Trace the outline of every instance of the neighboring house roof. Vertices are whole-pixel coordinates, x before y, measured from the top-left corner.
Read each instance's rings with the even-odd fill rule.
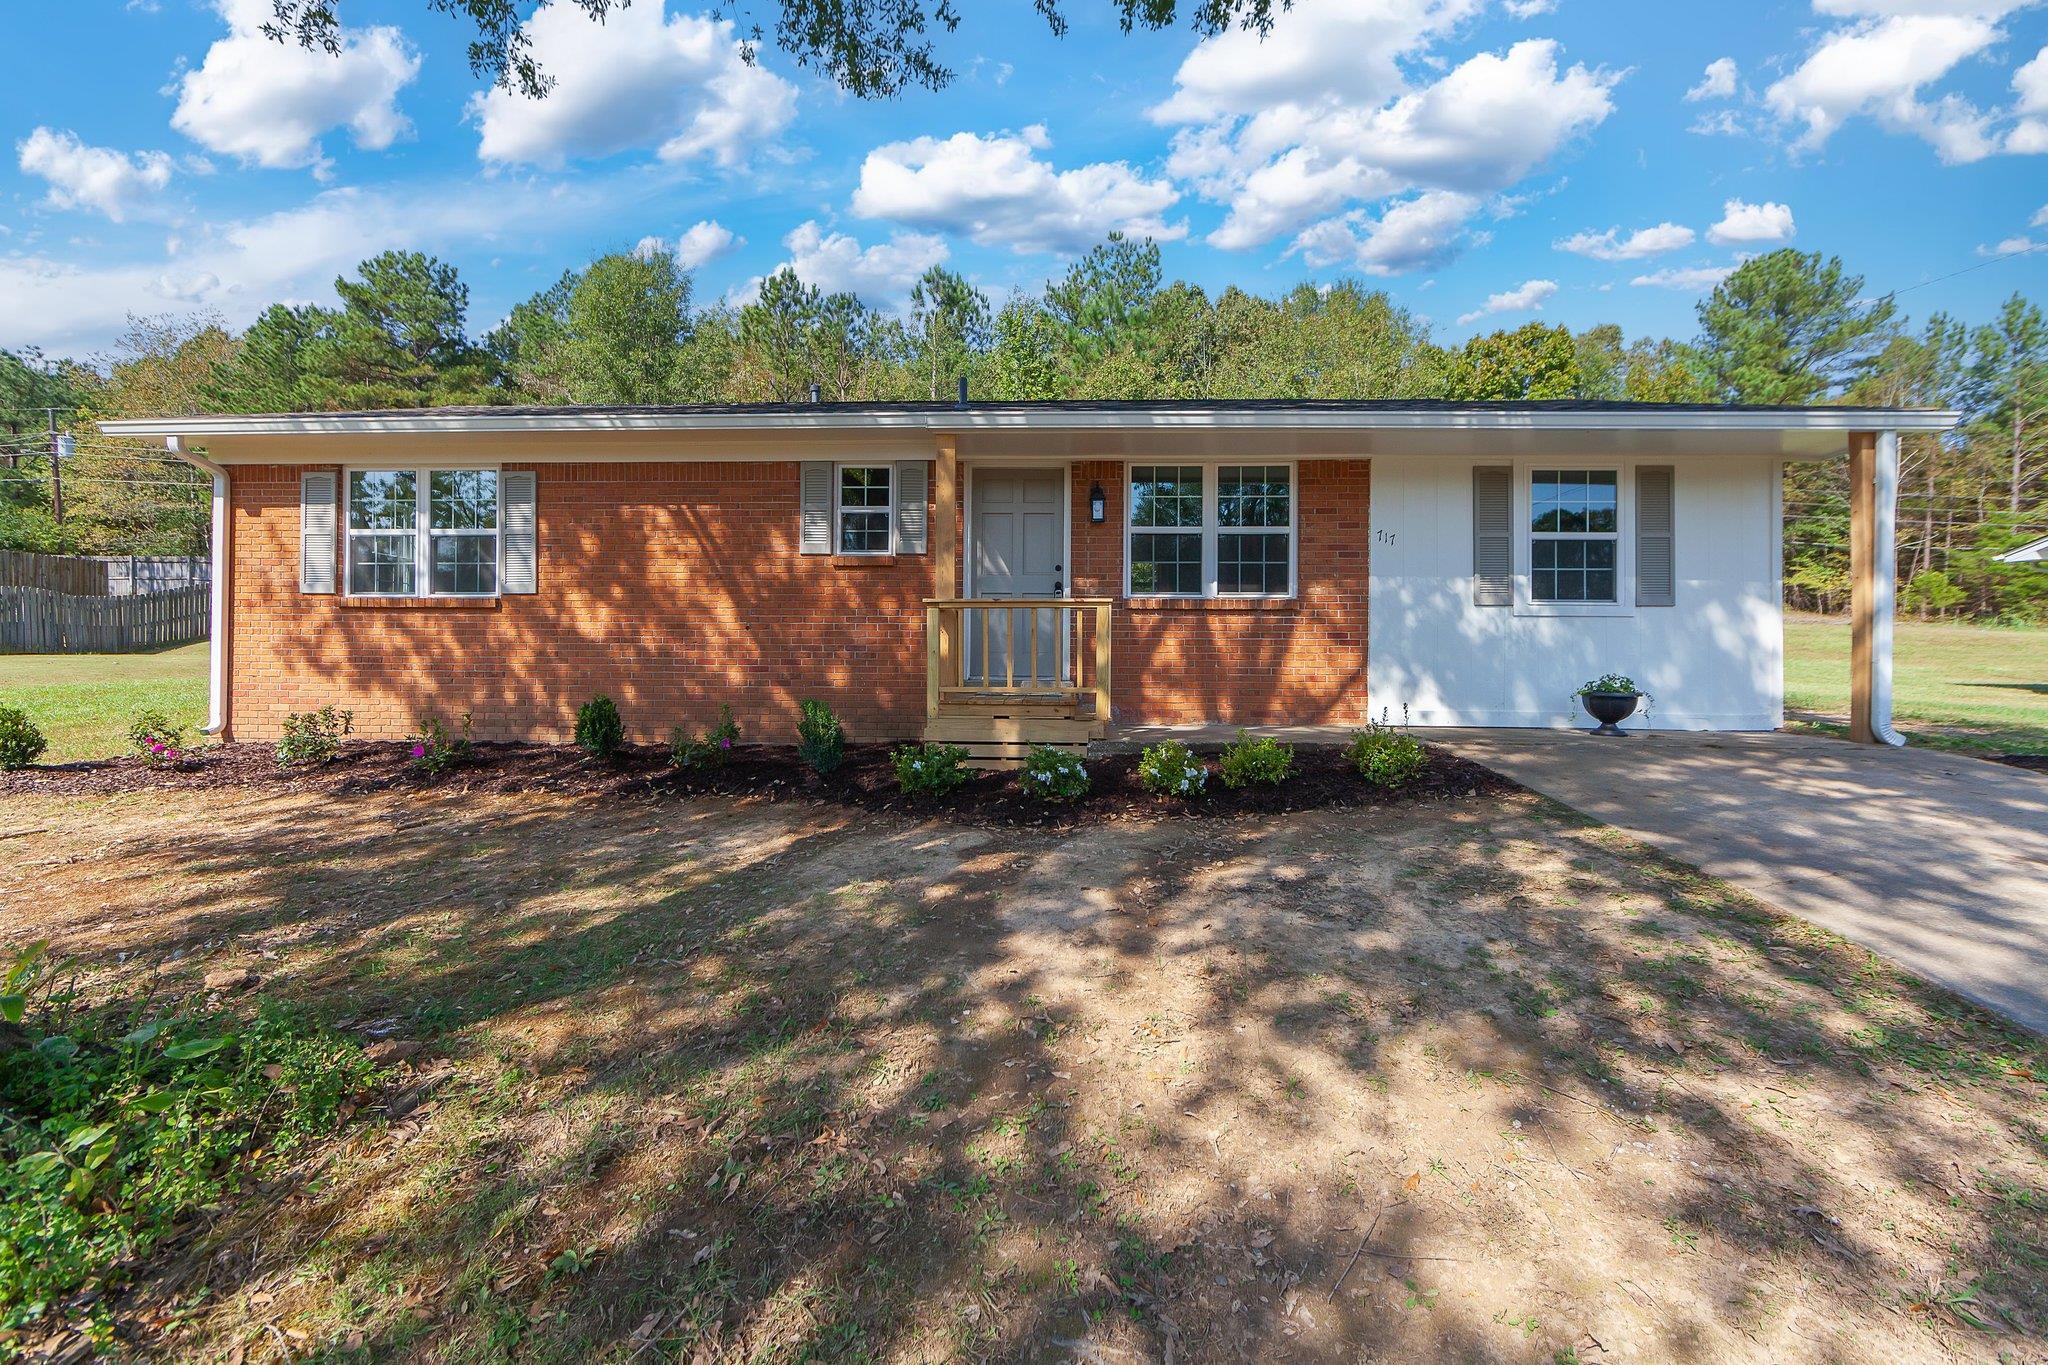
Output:
[[[2012,563],[2031,563],[2048,562],[2048,536],[2019,547],[1997,557],[1999,562]]]
[[[669,406],[481,406],[349,412],[198,416],[107,420],[99,425],[108,434],[127,436],[315,435],[436,432],[771,429],[928,431],[1231,428],[1354,430],[1435,430],[1778,431],[1814,433],[1883,430],[1938,432],[1955,426],[1959,414],[1946,410],[1821,406],[1808,407],[1563,401],[1515,402],[1260,400],[1144,400],[1112,401],[713,404]]]

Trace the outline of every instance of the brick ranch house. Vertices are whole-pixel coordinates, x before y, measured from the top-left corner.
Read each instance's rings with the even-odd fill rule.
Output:
[[[1945,431],[1955,414],[1914,410],[1565,403],[1218,401],[453,409],[106,421],[108,435],[155,438],[212,475],[215,615],[210,728],[231,738],[272,739],[289,713],[335,703],[369,736],[400,737],[427,715],[472,715],[480,738],[564,739],[576,706],[600,690],[617,698],[635,740],[655,741],[731,706],[749,739],[789,740],[799,698],[827,700],[858,739],[945,738],[1000,760],[1031,740],[1074,744],[1126,724],[1355,725],[1384,717],[1417,725],[1554,726],[1575,721],[1575,686],[1608,670],[1632,675],[1654,696],[1657,727],[1769,730],[1782,722],[1781,475],[1785,461],[1847,459],[1853,488],[1856,735],[1888,742],[1893,523],[1899,433]]]

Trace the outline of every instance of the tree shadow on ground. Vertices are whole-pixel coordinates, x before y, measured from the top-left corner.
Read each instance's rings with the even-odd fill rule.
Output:
[[[277,994],[350,1028],[424,1042],[405,1081],[433,1085],[420,1108],[358,1133],[276,1203],[229,1212],[133,1297],[140,1305],[208,1298],[154,1348],[351,1358],[588,1359],[860,1356],[1049,1359],[1418,1356],[1469,1358],[1935,1355],[1999,1344],[2034,1351],[2047,1305],[2040,1047],[1816,931],[1771,917],[1727,888],[1535,798],[1204,823],[1142,822],[1061,834],[924,824],[821,807],[439,795],[325,801],[265,794],[194,813],[114,801],[34,844],[51,905],[78,902],[53,934],[111,992],[248,962]],[[97,843],[89,872],[63,860],[68,842]]]

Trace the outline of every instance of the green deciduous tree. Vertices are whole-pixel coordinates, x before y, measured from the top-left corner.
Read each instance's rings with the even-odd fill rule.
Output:
[[[755,44],[769,40],[803,67],[819,71],[858,97],[891,97],[907,85],[939,90],[951,81],[954,73],[939,58],[932,34],[954,32],[962,11],[952,0],[712,0],[710,13],[738,19],[745,29],[749,60]],[[534,56],[526,26],[531,7],[516,0],[424,0],[428,9],[466,21],[473,32],[467,53],[472,71],[532,97],[545,97],[553,82]],[[1239,26],[1264,32],[1288,0],[1109,0],[1124,31],[1168,29],[1184,18],[1197,33],[1211,34]],[[343,0],[273,0],[273,21],[264,30],[277,40],[338,52],[342,40]],[[1059,0],[1031,0],[1056,37],[1068,29]],[[600,21],[633,0],[564,0]]]

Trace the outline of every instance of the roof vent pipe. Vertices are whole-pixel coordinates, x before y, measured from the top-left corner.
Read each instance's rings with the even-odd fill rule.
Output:
[[[812,383],[809,387],[809,401],[814,404],[820,403],[822,395],[821,386],[817,383]]]
[[[969,389],[967,377],[963,374],[957,378],[957,402],[960,407],[968,407],[969,399]]]

